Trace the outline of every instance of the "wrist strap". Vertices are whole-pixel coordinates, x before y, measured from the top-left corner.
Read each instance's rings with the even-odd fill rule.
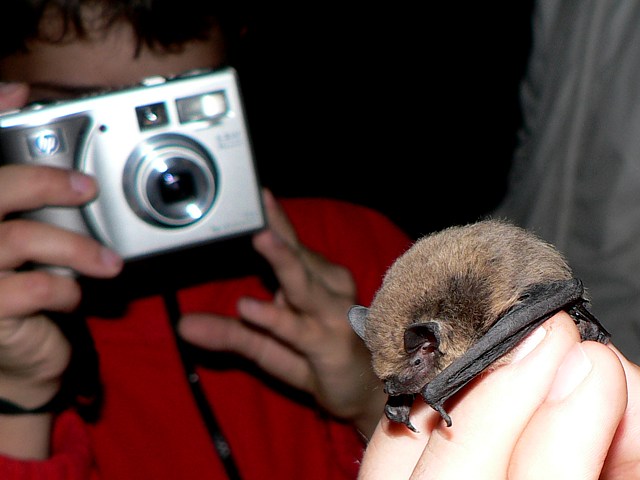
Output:
[[[59,412],[64,409],[64,403],[60,394],[56,394],[53,398],[44,404],[38,407],[29,409],[21,406],[0,397],[0,415],[21,415]]]

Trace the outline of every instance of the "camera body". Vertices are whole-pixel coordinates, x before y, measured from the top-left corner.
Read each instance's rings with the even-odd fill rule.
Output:
[[[235,70],[226,68],[214,71],[193,72],[172,78],[152,77],[133,87],[45,105],[36,105],[0,115],[0,162],[8,163],[43,164],[78,170],[96,176],[100,189],[97,199],[82,207],[45,207],[25,215],[94,237],[129,260],[251,233],[264,227],[266,223],[250,140]]]

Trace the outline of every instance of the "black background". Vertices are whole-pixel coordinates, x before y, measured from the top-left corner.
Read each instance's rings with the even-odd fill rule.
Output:
[[[366,205],[382,211],[415,238],[451,224],[472,221],[491,210],[502,197],[519,124],[518,87],[526,62],[530,40],[530,1],[508,2],[439,2],[447,5],[422,4],[381,9],[359,9],[326,3],[316,6],[268,8],[256,11],[236,63],[241,79],[261,181],[281,196],[328,196]]]

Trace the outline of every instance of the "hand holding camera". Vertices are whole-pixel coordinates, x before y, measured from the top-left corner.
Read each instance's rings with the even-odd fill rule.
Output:
[[[40,407],[50,401],[58,391],[60,378],[67,365],[70,353],[69,344],[55,324],[39,312],[47,310],[65,312],[74,309],[80,299],[80,290],[75,280],[68,276],[53,275],[45,270],[14,270],[27,262],[31,262],[63,266],[87,275],[109,277],[116,275],[122,267],[121,259],[94,239],[64,230],[52,225],[11,217],[14,212],[40,208],[46,205],[63,205],[76,208],[95,197],[98,187],[93,179],[78,172],[43,166],[21,165],[8,165],[0,168],[0,398],[27,409]],[[0,418],[3,430],[17,427],[18,423],[27,422],[31,454],[37,457],[50,443],[48,437],[39,435],[38,423],[51,421],[51,415],[23,416],[4,416]],[[2,109],[20,107],[26,99],[28,89],[23,85],[14,85],[8,91],[0,88],[0,105]],[[0,444],[3,451],[20,455],[20,443],[14,437],[9,444]]]
[[[124,259],[133,259],[220,239],[252,233],[265,225],[260,191],[235,72],[231,68],[212,72],[189,74],[171,79],[154,77],[135,87],[48,105],[36,105],[0,115],[0,162],[55,166],[89,173],[98,179],[100,192],[96,199],[81,208],[48,207],[29,212],[30,217],[77,232],[91,235],[120,254]]]

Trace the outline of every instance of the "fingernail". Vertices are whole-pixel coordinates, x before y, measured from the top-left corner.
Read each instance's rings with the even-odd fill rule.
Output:
[[[275,204],[275,199],[272,193],[269,189],[263,188],[262,190],[263,200],[266,206],[267,205],[274,206]]]
[[[7,83],[0,82],[0,95],[10,95],[16,92],[20,89],[23,88],[23,84],[15,82],[5,82]]]
[[[123,260],[118,254],[107,248],[102,248],[101,253],[100,251],[101,259],[102,263],[107,266],[113,268],[119,268],[122,266]]]
[[[511,363],[515,363],[521,360],[534,350],[542,341],[546,335],[546,329],[541,326],[537,328],[522,341],[514,352],[512,358]]]
[[[89,191],[93,188],[93,182],[89,176],[74,171],[70,173],[70,182],[72,190],[78,193],[83,194]]]
[[[561,401],[568,397],[582,382],[586,377],[592,368],[592,364],[581,345],[576,343],[566,356],[558,369],[553,383],[547,397],[547,401],[557,402]]]
[[[260,304],[256,299],[249,297],[243,297],[238,300],[237,307],[239,311],[243,314],[247,315],[251,315],[251,313],[254,313]]]

